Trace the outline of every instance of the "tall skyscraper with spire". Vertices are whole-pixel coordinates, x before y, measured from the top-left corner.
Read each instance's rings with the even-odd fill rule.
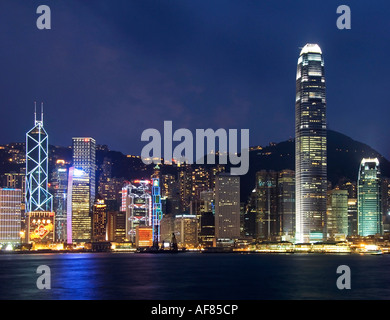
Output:
[[[48,191],[48,135],[44,129],[43,120],[43,103],[41,106],[41,116],[40,120],[37,120],[36,104],[35,107],[34,126],[26,135],[26,212],[41,211],[52,211],[52,196]]]
[[[295,129],[296,165],[296,232],[295,237],[297,242],[305,242],[320,241],[324,239],[324,231],[326,212],[327,180],[327,140],[326,107],[324,64],[321,48],[316,44],[307,44],[302,48],[298,61],[296,79]]]

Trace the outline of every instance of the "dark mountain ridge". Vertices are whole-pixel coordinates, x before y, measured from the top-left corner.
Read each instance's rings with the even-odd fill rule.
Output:
[[[328,130],[327,141],[328,171],[328,180],[334,186],[341,180],[357,181],[358,177],[358,171],[362,158],[378,158],[380,165],[382,176],[390,177],[390,162],[378,152],[366,144],[356,141],[349,137],[336,131]],[[262,170],[272,170],[279,171],[285,169],[295,170],[295,139],[282,142],[265,147],[260,150],[256,150],[250,151],[250,164],[248,173],[241,178],[241,200],[245,201],[255,186],[255,180],[256,172]]]
[[[366,144],[356,141],[349,137],[336,131],[328,130],[328,179],[333,186],[341,180],[357,181],[358,175],[358,171],[362,158],[379,158],[382,176],[390,177],[390,162],[386,159],[378,152]],[[260,148],[251,148],[249,155],[249,172],[241,177],[241,201],[246,201],[251,192],[255,186],[255,182],[256,172],[262,170],[272,170],[279,171],[285,169],[295,170],[295,141],[292,139],[278,143],[273,143],[268,146]],[[112,176],[118,178],[123,178],[127,180],[149,178],[153,171],[154,165],[145,165],[139,156],[129,156],[117,151],[112,151],[105,147],[101,147],[97,149],[96,157],[98,170],[96,182],[98,181],[104,158],[108,158],[112,164]],[[20,157],[24,156],[24,144],[12,144],[0,147],[0,175],[10,171],[19,172],[23,165],[10,160],[15,153]],[[72,152],[70,147],[50,146],[49,172],[54,166],[55,162],[59,159],[63,159],[70,163],[72,159]],[[161,173],[177,174],[177,167],[161,165]]]

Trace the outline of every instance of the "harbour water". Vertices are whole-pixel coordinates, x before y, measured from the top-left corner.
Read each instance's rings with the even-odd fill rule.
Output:
[[[327,299],[390,299],[390,255],[326,254],[285,254],[191,253],[169,254],[99,253],[51,253],[47,254],[0,254],[0,299],[68,300],[229,300],[276,300]],[[51,272],[51,290],[38,290],[36,283],[39,276],[36,272],[39,265],[47,265]],[[348,265],[351,271],[351,289],[339,290],[336,285],[337,278],[341,275],[335,272],[340,265]]]

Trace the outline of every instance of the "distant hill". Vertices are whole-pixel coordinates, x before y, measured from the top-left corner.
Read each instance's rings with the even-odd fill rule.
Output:
[[[358,171],[362,158],[376,157],[379,159],[381,171],[383,176],[390,177],[390,162],[379,153],[366,144],[356,141],[349,137],[336,131],[328,130],[328,180],[334,185],[338,183],[340,179],[346,179],[356,181],[358,176]],[[262,150],[256,150],[250,151],[250,161],[249,172],[241,178],[241,200],[245,201],[255,186],[255,173],[263,169],[279,171],[285,169],[295,170],[295,142],[293,139],[285,141],[262,148]]]
[[[341,179],[356,181],[358,176],[358,170],[362,158],[377,157],[380,162],[381,171],[383,176],[390,177],[390,162],[386,159],[378,152],[367,145],[338,132],[328,130],[328,180],[334,185],[338,183]],[[255,186],[255,180],[256,172],[263,169],[279,171],[285,169],[295,170],[295,143],[293,139],[273,144],[257,150],[252,150],[249,155],[250,159],[249,170],[247,174],[241,177],[241,201],[246,201],[251,192]],[[110,150],[104,146],[100,146],[97,151],[96,155],[98,168],[97,175],[97,182],[101,171],[101,166],[105,157],[111,159],[112,165],[112,175],[117,178],[134,179],[149,178],[153,171],[154,165],[145,166],[139,156],[127,156],[120,152]],[[0,147],[0,174],[13,171],[18,172],[23,165],[10,160],[16,155],[16,159],[24,156],[25,152],[24,148],[24,144],[18,143]],[[49,171],[52,169],[57,159],[63,159],[70,162],[72,155],[72,151],[70,147],[66,147],[50,146],[50,152]],[[162,166],[162,173],[176,173],[176,168],[171,166]]]

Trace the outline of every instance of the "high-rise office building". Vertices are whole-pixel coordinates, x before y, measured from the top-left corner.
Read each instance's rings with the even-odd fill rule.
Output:
[[[354,236],[358,235],[358,216],[357,211],[358,213],[357,204],[357,198],[348,198],[348,236]]]
[[[28,223],[27,235],[27,239],[35,245],[39,244],[43,244],[47,245],[53,243],[54,237],[55,213],[48,211],[32,211],[34,212],[29,212]]]
[[[21,196],[21,189],[0,188],[0,248],[4,245],[8,246],[20,243],[21,237],[20,233],[21,229],[21,204],[20,200]]]
[[[69,170],[68,193],[68,217],[67,221],[68,227],[68,232],[71,232],[71,240],[69,233],[68,236],[68,241],[77,242],[86,242],[91,241],[92,226],[91,219],[92,207],[95,201],[96,185],[95,181],[96,177],[96,141],[92,138],[73,138],[73,165]],[[71,231],[69,230],[70,224],[71,222]]]
[[[215,182],[215,238],[217,242],[220,239],[228,239],[232,240],[240,238],[240,177],[225,173],[221,173],[217,175]]]
[[[160,184],[160,179],[158,178],[152,178],[152,210],[151,225],[153,229],[153,241],[156,246],[160,241],[160,222],[162,218],[163,214],[162,210]]]
[[[278,174],[278,213],[280,221],[280,230],[284,239],[289,240],[293,238],[295,234],[295,172],[292,170],[281,170]]]
[[[107,216],[107,241],[121,242],[125,242],[126,238],[126,213],[122,211],[108,211]]]
[[[96,186],[96,143],[95,139],[91,138],[85,138],[72,138],[73,160],[73,165],[76,169],[84,171],[88,175],[90,190],[89,196],[90,200],[91,208],[95,200]]]
[[[174,227],[175,215],[173,214],[164,214],[164,215],[160,222],[160,231],[161,229],[160,235],[160,239],[162,243],[171,243],[172,241],[172,235],[174,232]]]
[[[108,237],[107,236],[107,206],[104,201],[103,199],[96,199],[94,206],[93,204],[92,217],[92,241],[97,242],[106,241]]]
[[[3,177],[2,186],[9,189],[21,189],[21,196],[20,200],[21,204],[21,231],[23,235],[27,235],[27,216],[25,210],[26,201],[25,190],[26,183],[25,182],[25,168],[21,168],[19,172],[13,172],[5,173]],[[25,242],[27,238],[23,238],[22,241]]]
[[[361,236],[368,236],[382,233],[382,215],[381,192],[381,176],[379,164],[379,160],[377,159],[363,158],[361,162],[358,179],[358,186],[357,190],[358,194],[358,234]]]
[[[200,207],[200,211],[203,212],[213,212],[211,213],[215,214],[215,199],[214,190],[205,190],[200,193],[200,202],[201,200]]]
[[[124,184],[124,178],[117,178],[112,176],[112,166],[113,164],[110,158],[105,157],[101,166],[101,171],[98,184],[98,193],[105,201],[107,205],[115,205],[114,211],[118,210],[121,203],[121,191]]]
[[[383,223],[383,232],[385,233],[389,233],[390,231],[390,178],[386,177],[382,177],[382,203]]]
[[[278,174],[274,171],[262,170],[256,173],[256,193],[257,223],[257,238],[262,239],[275,240],[275,237],[280,236],[280,222],[278,212],[278,197],[277,180]]]
[[[23,217],[23,212],[25,209],[25,172],[10,172],[4,174],[4,180],[2,184],[4,187],[14,189],[21,189],[21,203],[22,215]]]
[[[161,176],[161,183],[160,181],[161,189],[161,196],[164,197],[171,198],[173,195],[173,190],[176,184],[177,184],[176,181],[175,175],[171,174],[165,174]]]
[[[43,120],[43,109],[41,109],[41,119],[37,120],[36,110],[35,113],[34,127],[26,134],[26,203],[25,208],[26,212],[39,211],[52,211],[52,197],[48,190],[48,135],[44,129]]]
[[[53,196],[53,210],[56,216],[55,223],[55,241],[64,242],[67,238],[67,208],[68,170],[68,166],[64,160],[57,160],[53,170],[52,175],[50,186],[50,190]]]
[[[80,169],[76,169],[75,167],[69,167],[67,205],[67,243],[80,242],[89,242],[91,239],[91,215],[92,209],[90,201],[90,180],[88,174],[84,171]]]
[[[327,202],[327,208],[326,225],[327,233],[330,239],[337,240],[344,240],[348,234],[348,190],[333,189],[328,191]]]
[[[327,139],[326,106],[324,64],[321,48],[316,44],[307,44],[302,48],[298,61],[296,79],[295,128],[296,180],[296,233],[295,238],[297,242],[320,241],[324,239],[324,221],[326,213],[327,173]]]
[[[180,164],[180,167],[178,171],[178,183],[180,194],[180,211],[183,212],[188,212],[189,210],[191,200],[192,196],[192,174],[191,165],[190,165],[186,163],[182,163],[184,164]]]
[[[127,183],[122,189],[122,204],[121,211],[126,212],[126,238],[128,241],[135,242],[136,240],[136,226],[148,226],[152,227],[152,197],[150,187],[151,181],[147,180],[136,180],[131,183]]]
[[[345,181],[338,186],[339,189],[346,190],[348,193],[348,236],[354,236],[358,235],[358,230],[357,197],[357,189],[356,182],[354,181]]]
[[[254,188],[251,193],[249,197],[249,201],[244,209],[242,225],[242,236],[245,237],[249,237],[255,239],[257,236],[257,197],[256,188]]]
[[[175,215],[174,226],[174,231],[177,241],[179,247],[183,247],[192,248],[197,247],[198,243],[198,224],[196,215],[185,214]]]
[[[194,200],[199,200],[201,192],[208,190],[210,186],[210,174],[209,169],[203,166],[197,166],[192,169],[192,194],[191,199]]]
[[[198,230],[199,236],[198,235],[199,241],[199,243],[204,247],[209,247],[213,246],[215,234],[215,217],[213,213],[211,211],[209,212],[205,211],[207,212],[201,212],[199,226],[200,230]]]

